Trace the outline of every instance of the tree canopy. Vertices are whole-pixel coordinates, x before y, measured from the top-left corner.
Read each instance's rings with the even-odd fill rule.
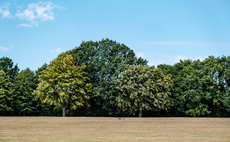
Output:
[[[168,65],[161,65],[157,66],[166,74],[172,74],[172,79],[174,83],[172,95],[175,104],[170,113],[180,116],[227,116],[228,101],[229,95],[228,91],[229,81],[229,72],[230,68],[229,65],[230,61],[230,57],[224,57],[226,56],[215,58],[211,56],[202,61],[197,60],[193,61],[189,60],[181,61],[172,66]]]
[[[16,87],[15,87],[16,92],[15,92],[17,96],[16,97],[15,110],[17,113],[17,115],[33,115],[37,108],[36,109],[37,102],[32,94],[33,92],[36,88],[35,79],[35,73],[28,68],[26,69],[21,71],[17,74],[16,79]]]
[[[143,116],[142,115],[142,110],[166,110],[173,106],[173,102],[171,98],[171,92],[173,83],[171,79],[171,75],[164,75],[160,69],[155,69],[154,67],[142,66],[134,66],[130,65],[125,71],[121,72],[117,80],[115,80],[115,84],[118,95],[116,99],[116,103],[117,107],[123,111],[139,111],[139,117]]]
[[[85,83],[85,82],[88,78],[89,77],[84,77],[84,74],[83,69],[87,67],[83,64],[80,66],[76,66],[73,58],[71,55],[67,55],[67,53],[63,53],[59,55],[58,56],[58,57],[51,62],[41,74],[39,77],[40,84],[39,82],[37,89],[36,89],[33,94],[37,96],[42,102],[47,104],[50,105],[54,104],[55,105],[61,106],[63,110],[63,116],[65,116],[66,112],[65,112],[68,105],[69,105],[71,109],[76,109],[84,105],[88,105],[89,107],[88,99],[89,101],[92,85],[89,83]]]
[[[14,86],[15,88],[12,78],[8,77],[10,76],[8,75],[2,70],[0,70],[0,114],[4,115],[9,114],[14,111],[14,106],[13,106],[15,95]]]
[[[19,71],[19,69],[17,65],[18,64],[14,65],[13,60],[7,57],[3,57],[1,58],[0,59],[0,70],[3,70],[10,78],[14,78],[17,74]]]
[[[58,57],[49,63],[40,67],[34,72],[28,68],[19,72],[19,68],[10,58],[6,57],[0,58],[0,115],[18,115],[55,116],[59,116],[63,113],[72,116],[136,116],[138,112],[142,115],[143,109],[143,116],[194,116],[217,117],[230,117],[230,56],[217,57],[211,56],[202,61],[198,60],[193,61],[189,59],[181,61],[173,65],[162,64],[157,66],[157,68],[146,66],[148,62],[144,59],[136,57],[134,51],[125,45],[109,39],[103,39],[100,41],[91,41],[83,42],[77,47],[65,53],[58,54]]]
[[[119,73],[124,70],[124,67],[128,65],[146,65],[147,61],[141,58],[136,58],[134,51],[125,45],[112,40],[106,39],[102,40],[98,42],[89,41],[87,42],[82,42],[80,46],[73,49],[68,52],[70,54],[75,58],[76,63],[83,64],[83,62],[87,66],[84,70],[86,74],[86,76],[90,78],[89,82],[93,84],[93,91],[91,97],[91,106],[92,104],[91,110],[84,111],[89,113],[83,115],[90,115],[109,116],[116,115],[116,109],[115,104],[116,100],[116,92],[114,84],[114,80],[118,77]]]

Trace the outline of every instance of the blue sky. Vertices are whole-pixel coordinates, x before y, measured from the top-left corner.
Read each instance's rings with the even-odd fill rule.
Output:
[[[209,56],[228,56],[230,52],[230,0],[133,0],[118,0],[114,1],[108,0],[54,0],[47,1],[25,0],[1,0],[0,5],[0,58],[4,56],[12,59],[15,64],[17,63],[21,70],[28,67],[34,71],[45,63],[49,63],[53,59],[62,52],[72,49],[76,46],[79,46],[82,41],[98,41],[104,38],[108,38],[124,44],[133,50],[137,56],[141,56],[149,61],[149,65],[156,65],[164,63],[172,65],[182,59],[202,60]]]

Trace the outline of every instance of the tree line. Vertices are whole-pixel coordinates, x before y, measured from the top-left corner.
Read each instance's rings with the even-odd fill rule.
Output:
[[[83,42],[77,47],[69,51],[60,54],[49,64],[45,64],[34,72],[28,68],[24,70],[20,71],[18,66],[14,64],[10,58],[6,57],[0,58],[0,116],[59,116],[63,115],[74,116],[150,116],[196,116],[219,117],[228,117],[230,110],[230,57],[223,56],[217,58],[210,56],[203,61],[197,60],[193,61],[188,59],[172,65],[161,64],[156,67],[152,66],[147,66],[147,60],[136,57],[134,51],[125,45],[109,39],[103,39],[100,41],[91,41]]]

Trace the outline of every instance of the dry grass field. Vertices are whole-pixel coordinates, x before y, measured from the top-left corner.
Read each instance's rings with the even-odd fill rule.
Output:
[[[111,142],[115,141],[126,142],[142,141],[171,142],[209,142],[213,141],[226,142],[230,141],[230,118],[125,118],[125,120],[118,120],[117,118],[105,117],[68,117],[64,118],[60,117],[0,117],[0,142],[15,142],[19,141],[26,142],[36,141],[39,142],[60,141],[73,142],[77,141],[86,142],[84,141],[102,142],[106,141]]]

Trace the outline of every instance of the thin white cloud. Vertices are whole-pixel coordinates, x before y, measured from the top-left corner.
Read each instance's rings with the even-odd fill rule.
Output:
[[[218,43],[202,42],[192,42],[176,41],[157,41],[153,42],[149,42],[149,44],[160,45],[172,45],[170,46],[177,45],[186,45],[201,46],[209,46],[207,47],[212,46],[223,46],[230,47],[230,44],[228,43]]]
[[[136,55],[139,59],[139,57],[144,58],[145,57],[144,53],[140,52],[137,52]]]
[[[159,60],[151,60],[153,61],[149,61],[148,64],[150,66],[156,66],[160,64],[165,64],[163,62],[165,61]]]
[[[204,61],[205,59],[205,58],[198,56],[200,57],[198,57],[193,60],[197,60]],[[207,58],[207,57],[206,56],[206,58]]]
[[[0,47],[0,51],[8,51],[10,48],[5,47],[1,46]]]
[[[3,52],[7,51],[13,47],[15,46],[13,45],[12,45],[9,47],[0,46],[0,51],[5,51]]]
[[[194,61],[194,60],[198,60],[202,61],[206,59],[205,58],[198,56],[200,57],[192,58],[187,57],[184,55],[179,55],[175,56],[171,55],[163,54],[159,56],[163,57],[162,59],[156,60],[152,60],[148,62],[149,67],[150,66],[154,66],[152,65],[156,66],[160,64],[174,65],[175,64],[179,62],[180,62],[180,60],[184,61],[185,60],[190,59]]]
[[[33,21],[31,22],[29,23],[31,24],[19,24],[20,27],[34,27],[38,26],[38,22],[34,21]]]
[[[52,48],[51,53],[60,53],[62,51],[61,48],[55,48],[57,49],[53,49]]]
[[[185,42],[175,41],[157,41],[155,42],[149,42],[150,44],[163,45],[185,45],[189,44],[189,42]]]
[[[2,18],[11,18],[12,16],[10,12],[9,13],[9,9],[10,3],[2,3],[2,5],[0,5],[0,14],[2,14]]]
[[[158,66],[156,65],[163,64],[173,65],[181,60],[185,60],[188,59],[187,57],[183,55],[179,55],[175,56],[165,54],[163,55],[159,55],[163,58],[158,60],[153,60],[148,63],[148,65],[152,66],[153,65]]]
[[[18,26],[27,27],[31,27],[38,26],[38,21],[42,21],[42,22],[50,20],[54,20],[54,13],[51,11],[58,6],[55,5],[51,2],[43,2],[39,1],[38,3],[32,3],[28,4],[27,9],[21,10],[17,10],[16,17],[23,20],[26,20],[30,23],[22,23]]]
[[[165,58],[168,63],[173,65],[174,64],[180,61],[180,60],[184,60],[189,59],[189,58],[183,55],[179,55],[175,56],[169,55],[165,54],[167,55],[161,55],[165,57]]]

